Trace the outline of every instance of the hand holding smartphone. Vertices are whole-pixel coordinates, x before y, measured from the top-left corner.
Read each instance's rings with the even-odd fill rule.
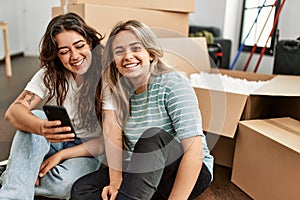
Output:
[[[58,120],[62,121],[60,127],[64,126],[68,126],[71,127],[71,132],[75,134],[75,138],[77,137],[75,131],[75,130],[72,124],[66,109],[64,106],[46,105],[45,106],[44,104],[43,109],[49,121]],[[66,133],[67,132],[62,132],[62,134]]]

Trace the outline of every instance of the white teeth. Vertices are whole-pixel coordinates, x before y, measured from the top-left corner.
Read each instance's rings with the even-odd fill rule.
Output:
[[[83,62],[83,60],[79,61],[81,62],[73,63],[73,65],[78,66],[82,64]]]
[[[130,68],[135,67],[139,64],[136,63],[131,64],[125,65],[125,68]]]

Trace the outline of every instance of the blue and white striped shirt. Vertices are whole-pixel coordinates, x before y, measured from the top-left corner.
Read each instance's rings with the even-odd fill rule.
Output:
[[[140,94],[133,94],[130,100],[131,110],[130,116],[126,125],[125,134],[129,140],[130,150],[133,151],[134,146],[143,132],[152,127],[158,127],[163,129],[174,137],[179,141],[186,138],[197,136],[202,136],[202,144],[204,152],[204,162],[212,175],[213,167],[213,158],[210,154],[205,137],[202,130],[202,121],[197,99],[194,90],[189,81],[185,76],[178,72],[172,72],[160,75],[153,78],[146,91]]]

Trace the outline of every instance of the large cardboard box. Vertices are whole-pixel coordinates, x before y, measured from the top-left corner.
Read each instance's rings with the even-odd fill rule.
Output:
[[[193,12],[194,12],[195,8],[195,0],[68,0],[69,5],[70,4],[81,4],[85,3],[88,4],[105,5],[109,5],[123,7],[141,8],[144,9],[161,10],[165,11],[186,12],[186,13]]]
[[[189,14],[187,13],[170,12],[164,11],[151,10],[110,6],[86,4],[80,4],[72,5],[68,4],[66,12],[74,12],[80,15],[87,23],[95,28],[103,35],[108,36],[111,30],[115,24],[121,21],[125,21],[130,19],[134,19],[142,21],[150,27],[154,28],[161,31],[173,32],[181,36],[188,36],[189,26]],[[60,7],[53,7],[52,10],[52,17],[63,13],[64,9]]]
[[[300,121],[290,118],[272,118],[274,119],[258,120],[248,120],[240,122],[239,123],[234,160],[231,181],[239,187],[251,197],[256,200],[264,200],[268,199],[277,200],[294,200],[299,199],[300,173]]]
[[[267,84],[248,95],[202,88],[194,88],[197,96],[202,116],[203,129],[207,132],[207,136],[208,144],[211,149],[212,154],[215,158],[215,163],[228,167],[232,167],[235,146],[236,132],[237,127],[240,120],[279,117],[289,116],[300,120],[300,76],[292,76],[261,74],[232,70],[216,69],[210,68],[209,56],[204,38],[161,38],[160,41],[165,51],[165,60],[179,70],[185,72],[188,76],[193,73],[199,73],[201,70],[209,73],[218,73],[225,74],[232,77],[254,81],[262,80],[269,82]]]

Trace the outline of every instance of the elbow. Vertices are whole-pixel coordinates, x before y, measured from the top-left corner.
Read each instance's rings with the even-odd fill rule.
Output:
[[[4,119],[9,122],[10,122],[12,118],[12,115],[9,108],[4,115]]]
[[[4,119],[10,123],[12,124],[13,123],[15,119],[13,109],[11,105],[7,110],[4,115]]]
[[[201,148],[199,151],[199,157],[202,163],[204,160],[205,154],[203,149]]]

